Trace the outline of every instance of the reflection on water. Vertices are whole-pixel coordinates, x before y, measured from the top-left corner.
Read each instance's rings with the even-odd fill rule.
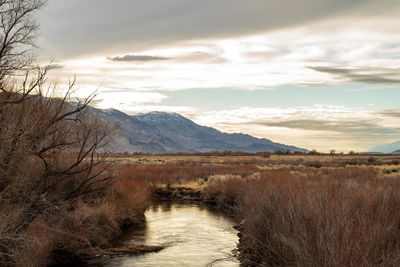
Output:
[[[197,204],[189,204],[163,203],[152,206],[146,213],[146,224],[142,226],[133,228],[127,231],[119,241],[122,244],[157,245],[165,246],[165,249],[156,253],[152,253],[136,256],[125,256],[103,259],[102,266],[239,266],[239,262],[233,255],[233,251],[236,247],[238,239],[236,230],[233,229],[233,221],[211,207]]]

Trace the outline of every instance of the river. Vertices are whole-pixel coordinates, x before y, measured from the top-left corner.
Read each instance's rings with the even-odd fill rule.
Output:
[[[151,206],[145,213],[146,221],[142,226],[135,226],[125,232],[118,241],[119,245],[137,244],[138,245],[155,245],[164,246],[165,248],[159,252],[146,254],[135,256],[124,256],[104,257],[93,262],[93,266],[116,267],[147,266],[239,266],[239,261],[234,255],[238,240],[237,231],[233,228],[234,222],[217,209],[200,203],[193,204],[168,202],[163,202]]]

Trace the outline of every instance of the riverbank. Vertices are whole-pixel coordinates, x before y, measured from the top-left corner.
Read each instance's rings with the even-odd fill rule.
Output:
[[[251,157],[204,157],[192,158],[178,157],[172,158],[162,157],[163,164],[152,163],[150,158],[146,164],[130,165],[132,178],[144,175],[155,192],[163,199],[176,198],[212,203],[236,218],[240,232],[239,250],[242,266],[267,265],[290,265],[323,266],[328,265],[353,266],[362,263],[363,266],[396,265],[400,260],[400,251],[396,245],[400,240],[400,229],[391,226],[400,224],[400,215],[395,211],[400,202],[400,181],[398,173],[399,156],[393,155],[376,157],[360,155],[347,156],[329,155],[277,156],[273,155],[269,158]]]
[[[262,265],[327,265],[332,260],[339,265],[348,266],[359,262],[368,267],[382,262],[394,265],[400,258],[400,251],[395,245],[400,241],[400,230],[392,226],[400,223],[396,208],[400,203],[399,156],[358,156],[272,155],[268,158],[257,156],[135,156],[114,159],[112,171],[116,177],[120,177],[106,193],[89,199],[76,201],[73,206],[51,220],[40,216],[26,232],[38,243],[34,250],[26,250],[21,258],[25,263],[32,260],[31,266],[41,266],[50,259],[54,262],[90,255],[96,255],[113,247],[111,240],[121,233],[121,229],[130,225],[141,225],[144,219],[144,213],[149,206],[152,197],[166,201],[178,199],[215,206],[234,219],[239,233],[239,256],[243,266]]]
[[[14,250],[16,266],[39,266],[67,264],[81,262],[98,255],[116,253],[117,249],[112,246],[113,239],[120,234],[123,229],[129,226],[142,224],[145,218],[144,213],[151,200],[151,189],[145,184],[147,183],[116,178],[112,186],[99,193],[87,195],[74,201],[60,205],[57,209],[50,207],[33,221],[26,230],[19,241],[24,243],[23,250]],[[130,247],[125,252],[130,253],[145,252],[146,248],[135,248]],[[0,221],[0,226],[8,221]],[[152,251],[160,248],[147,248]],[[124,251],[119,250],[118,254]]]

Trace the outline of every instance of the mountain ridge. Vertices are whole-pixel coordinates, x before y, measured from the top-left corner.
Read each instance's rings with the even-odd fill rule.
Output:
[[[177,113],[171,113],[155,111],[133,115],[129,115],[118,110],[114,109],[103,110],[91,107],[90,112],[95,116],[109,123],[119,125],[119,131],[114,140],[114,148],[116,152],[126,152],[131,153],[135,152],[154,153],[200,152],[219,151],[239,151],[255,153],[267,151],[272,152],[278,150],[295,152],[293,151],[308,152],[308,150],[293,146],[277,143],[265,138],[258,138],[242,133],[226,133],[211,127],[203,126],[197,124],[191,120]]]
[[[369,152],[373,152],[390,153],[399,153],[400,149],[400,141],[395,142],[391,143],[376,146],[370,149]]]

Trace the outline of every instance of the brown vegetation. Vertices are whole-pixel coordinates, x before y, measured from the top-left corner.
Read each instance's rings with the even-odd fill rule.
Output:
[[[217,205],[235,216],[240,224],[240,254],[243,265],[256,266],[286,265],[305,266],[393,266],[399,264],[400,256],[399,242],[400,238],[400,216],[396,210],[400,202],[400,175],[395,170],[400,156],[392,155],[272,155],[266,158],[259,156],[145,156],[131,158],[131,163],[124,163],[119,167],[125,179],[145,180],[152,189],[164,196],[203,201]]]
[[[47,68],[32,67],[31,49],[34,44],[36,25],[32,17],[36,10],[43,6],[44,0],[0,0],[0,14],[1,18],[0,31],[0,266],[39,266],[47,264],[52,259],[65,259],[69,261],[76,256],[88,255],[100,248],[108,246],[110,239],[118,233],[121,225],[136,221],[136,217],[143,217],[148,194],[141,185],[136,185],[120,180],[111,187],[115,176],[110,170],[107,163],[109,138],[114,129],[100,120],[89,115],[88,106],[94,96],[83,99],[72,99],[74,80],[62,95],[58,94],[59,89],[46,83]],[[134,191],[135,186],[140,186],[140,190]]]
[[[82,100],[70,98],[74,87],[73,81],[62,96],[56,94],[57,88],[46,83],[46,69],[32,67],[31,49],[37,26],[32,19],[33,13],[44,4],[43,0],[0,0],[1,29],[0,34],[0,262],[2,266],[42,266],[56,261],[67,262],[98,254],[110,247],[110,240],[125,226],[142,220],[152,192],[168,196],[201,200],[218,205],[238,218],[241,237],[239,249],[243,264],[251,266],[289,265],[306,266],[398,266],[400,262],[400,216],[397,209],[400,204],[399,155],[359,155],[352,151],[347,155],[337,155],[334,150],[327,156],[314,150],[307,154],[278,151],[274,154],[266,153],[250,154],[242,152],[213,152],[202,154],[181,154],[161,156],[135,155],[108,155],[107,149],[112,127],[86,113],[93,96]],[[133,251],[133,247],[107,250],[112,254]],[[137,251],[143,252],[151,248],[138,248]]]
[[[21,92],[12,88],[0,94],[0,210],[7,224],[2,226],[0,237],[0,257],[4,264],[13,265],[17,257],[13,257],[22,249],[27,250],[26,245],[17,243],[26,233],[26,229],[37,219],[51,221],[53,216],[69,218],[65,214],[69,215],[75,212],[78,200],[83,203],[90,203],[101,197],[105,190],[111,183],[112,175],[107,169],[105,158],[109,135],[111,131],[110,127],[100,121],[89,116],[86,111],[90,98],[72,105],[68,103],[70,95],[69,91],[63,98],[51,98],[42,91],[44,73],[39,71],[39,76],[28,83],[28,76],[24,79]]]
[[[398,179],[386,178],[381,180],[374,169],[353,167],[343,169],[336,169],[324,171],[310,171],[306,173],[292,173],[288,171],[274,171],[264,175],[249,186],[247,194],[240,206],[241,216],[243,223],[241,230],[244,263],[266,265],[317,266],[394,266],[399,264],[400,258],[399,240],[400,236],[400,216],[396,209],[400,202],[400,183]]]

